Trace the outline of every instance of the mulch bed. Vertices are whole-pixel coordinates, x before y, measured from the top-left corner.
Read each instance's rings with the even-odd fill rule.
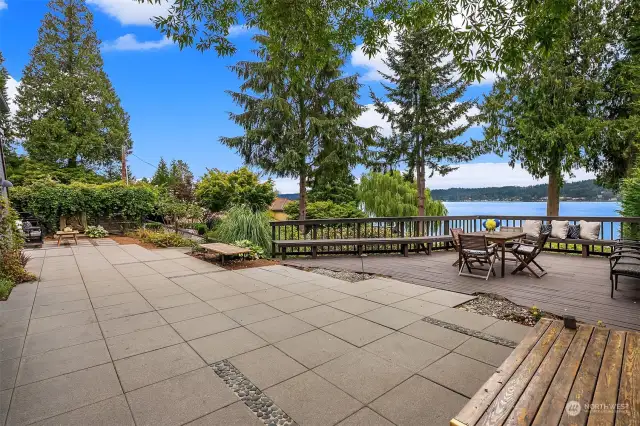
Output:
[[[229,270],[238,270],[250,268],[255,268],[276,265],[280,264],[277,260],[267,259],[243,260],[242,258],[234,259],[226,259],[224,265],[222,265],[219,259],[210,255],[206,256],[202,253],[193,252],[189,254],[193,257],[216,265]]]
[[[534,326],[539,320],[531,312],[529,307],[520,306],[499,295],[493,294],[478,294],[477,298],[458,306],[459,309],[483,315],[490,316],[503,320],[517,323],[529,326]],[[552,319],[563,319],[560,317],[546,312],[542,312],[542,317]]]
[[[117,242],[117,243],[121,245],[127,245],[136,244],[144,248],[149,249],[155,249],[160,248],[153,244],[144,242],[136,238],[125,236],[110,235],[107,237]]]

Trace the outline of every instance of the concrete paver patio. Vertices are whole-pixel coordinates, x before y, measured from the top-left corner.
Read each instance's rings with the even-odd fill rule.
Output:
[[[231,272],[191,257],[179,249],[149,250],[133,245],[121,246],[104,242],[95,247],[86,245],[34,250],[28,268],[40,277],[39,282],[17,285],[8,301],[0,302],[0,424],[135,425],[260,425],[273,409],[252,411],[210,365],[225,359],[264,394],[264,398],[300,425],[446,425],[509,353],[511,349],[421,321],[426,315],[517,342],[528,328],[486,317],[476,317],[452,308],[470,297],[383,278],[351,283],[279,265]]]

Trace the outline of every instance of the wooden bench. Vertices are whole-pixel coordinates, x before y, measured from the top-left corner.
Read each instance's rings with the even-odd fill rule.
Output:
[[[582,257],[588,257],[589,253],[589,246],[601,246],[604,250],[604,247],[609,247],[614,245],[616,241],[614,240],[601,240],[579,239],[567,239],[551,238],[551,237],[546,241],[549,243],[559,243],[573,245],[581,245],[581,251]]]
[[[460,426],[540,424],[549,425],[567,424],[584,425],[588,424],[630,426],[640,424],[640,333],[631,331],[610,330],[606,328],[581,325],[576,329],[565,328],[563,322],[542,319],[521,342],[455,418],[450,421],[450,426]]]
[[[440,242],[445,243],[453,241],[450,236],[425,236],[421,237],[383,237],[361,238],[339,239],[301,240],[275,240],[274,243],[281,248],[281,255],[283,260],[286,259],[286,249],[296,247],[310,247],[313,259],[317,257],[317,247],[342,246],[357,246],[358,255],[362,255],[364,246],[369,245],[384,245],[395,244],[401,246],[401,251],[404,256],[408,256],[408,249],[410,244],[424,245],[426,254],[430,254],[434,243]]]
[[[243,248],[227,244],[221,243],[208,243],[199,245],[207,252],[211,252],[220,255],[221,262],[224,266],[225,256],[237,255],[241,255],[244,257],[245,254],[250,253],[250,248]]]

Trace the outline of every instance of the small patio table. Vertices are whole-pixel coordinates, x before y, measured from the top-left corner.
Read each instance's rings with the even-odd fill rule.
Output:
[[[514,231],[498,231],[494,232],[483,231],[479,232],[466,233],[473,235],[485,235],[490,242],[495,243],[501,247],[501,277],[504,278],[505,274],[505,260],[506,244],[510,241],[519,239],[526,236],[526,233],[522,232]],[[462,265],[462,256],[459,250],[459,265]]]
[[[61,239],[66,238],[73,238],[75,242],[76,246],[78,244],[77,237],[79,233],[79,231],[75,230],[73,231],[57,231],[56,234],[57,238],[58,236],[58,240],[57,244],[59,247],[61,243]]]

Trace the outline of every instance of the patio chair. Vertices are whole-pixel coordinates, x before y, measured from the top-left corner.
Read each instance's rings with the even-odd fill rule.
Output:
[[[452,238],[452,242],[453,246],[456,251],[456,253],[459,253],[460,242],[459,241],[459,236],[465,231],[461,228],[451,228],[450,230],[450,234]],[[452,265],[453,266],[457,266],[460,261],[459,257]]]
[[[494,267],[497,257],[496,244],[488,244],[487,236],[481,235],[459,234],[460,249],[460,253],[462,257],[462,264],[460,265],[459,276],[466,276],[488,280],[490,274],[496,275]],[[472,273],[474,269],[488,272],[486,276],[477,275]],[[466,266],[468,273],[462,273]],[[488,264],[488,269],[482,268]],[[478,264],[481,266],[474,266]]]
[[[550,234],[548,233],[540,233],[540,234],[535,244],[520,243],[515,244],[511,250],[511,252],[515,257],[519,263],[512,273],[514,275],[526,268],[536,277],[540,278],[548,273],[534,260],[542,251]],[[531,268],[530,264],[536,265],[540,272],[537,272]]]
[[[509,254],[514,246],[515,245],[523,242],[523,238],[519,238],[519,239],[511,241],[505,242],[505,249]],[[522,232],[522,227],[510,226],[501,226],[500,229],[501,232]],[[506,257],[505,260],[510,261],[517,262],[517,259],[514,257]],[[500,259],[500,254],[498,251],[498,259]]]
[[[626,250],[624,251],[618,251],[613,253],[609,256],[610,266],[611,294],[612,299],[614,294],[614,288],[617,292],[618,286],[618,277],[621,275],[636,278],[640,278],[640,252]]]

